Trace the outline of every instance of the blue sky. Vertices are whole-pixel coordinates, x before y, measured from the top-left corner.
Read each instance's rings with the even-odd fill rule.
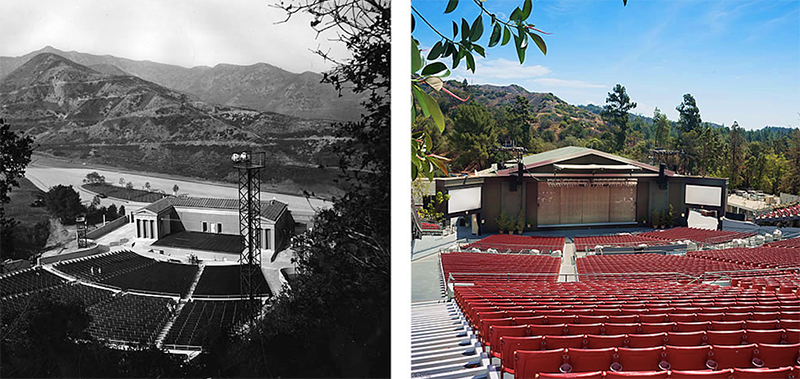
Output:
[[[735,119],[746,129],[756,129],[768,125],[800,127],[800,0],[745,1],[629,0],[625,7],[620,0],[537,0],[529,19],[537,28],[553,34],[544,37],[549,52],[545,57],[531,44],[524,65],[519,64],[512,44],[488,49],[486,58],[478,60],[476,74],[467,73],[463,62],[452,76],[458,79],[467,78],[471,84],[518,84],[533,92],[551,92],[572,104],[604,104],[607,94],[616,83],[624,84],[631,98],[639,105],[632,112],[651,116],[656,106],[674,120],[679,117],[675,108],[682,100],[682,94],[691,93],[696,98],[703,120],[731,125]],[[413,0],[412,5],[447,36],[452,35],[451,20],[465,18],[471,23],[479,13],[473,1],[462,0],[454,12],[443,15],[447,0]],[[486,7],[501,16],[510,14],[523,0],[487,0]],[[434,33],[418,19],[414,35],[424,47],[432,46],[437,40]],[[490,32],[486,32],[480,42],[486,46]],[[488,30],[489,19],[485,17],[484,24]]]

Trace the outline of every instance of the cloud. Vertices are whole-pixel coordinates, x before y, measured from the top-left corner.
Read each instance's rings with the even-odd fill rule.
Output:
[[[532,80],[540,85],[545,86],[563,88],[605,88],[609,86],[604,85],[591,83],[579,80],[570,80],[551,78],[540,78]]]
[[[454,74],[471,80],[482,81],[490,81],[514,79],[518,81],[527,79],[531,77],[537,77],[549,74],[551,70],[544,66],[538,65],[521,65],[517,62],[501,58],[493,60],[481,59],[476,60],[476,73],[474,74],[466,69],[465,62],[462,60],[461,64]]]

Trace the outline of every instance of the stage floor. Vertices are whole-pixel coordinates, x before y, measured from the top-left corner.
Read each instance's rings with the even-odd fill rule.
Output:
[[[152,243],[151,247],[159,247],[159,246],[185,249],[189,249],[236,254],[240,254],[244,248],[242,237],[238,235],[208,233],[185,231],[173,233]]]

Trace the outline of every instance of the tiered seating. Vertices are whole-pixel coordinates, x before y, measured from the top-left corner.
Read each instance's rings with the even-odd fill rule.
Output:
[[[708,250],[692,252],[688,253],[689,256],[727,262],[739,263],[757,268],[771,268],[800,267],[800,249],[771,247],[759,247],[755,248],[737,248],[717,250]]]
[[[93,257],[65,263],[56,264],[54,267],[63,272],[79,278],[97,282],[101,282],[109,278],[152,265],[157,261],[139,255],[131,251],[123,250],[111,254]]]
[[[498,280],[537,281],[543,280],[550,281],[555,281],[561,264],[560,258],[547,256],[532,255],[479,253],[454,252],[441,254],[441,260],[445,278],[450,278],[451,274],[456,281],[470,281],[489,282]],[[552,274],[550,275],[513,275],[514,274]],[[481,274],[496,274],[507,274],[512,273],[512,275],[480,275]]]
[[[660,231],[655,231],[636,234],[639,236],[668,241],[675,241],[690,240],[702,244],[716,244],[729,242],[735,239],[741,239],[750,237],[755,235],[754,233],[719,230],[713,230],[681,227]]]
[[[113,254],[56,265],[56,268],[64,272],[83,279],[97,282],[127,290],[134,290],[184,295],[188,290],[197,273],[197,266],[164,262],[144,257],[130,251],[121,251]]]
[[[440,225],[439,225],[435,223],[430,223],[422,222],[421,224],[421,228],[424,230],[439,230],[441,229]]]
[[[740,286],[744,288],[752,288],[757,290],[774,291],[781,293],[791,293],[797,291],[800,286],[800,275],[796,270],[793,272],[785,272],[781,275],[770,276],[750,277],[731,279],[731,286]]]
[[[778,241],[772,242],[764,245],[764,246],[771,247],[797,248],[800,248],[800,237],[796,237],[798,238],[794,238]]]
[[[785,221],[796,220],[800,219],[800,203],[795,204],[786,206],[768,211],[755,217],[755,222],[772,222]]]
[[[657,246],[669,243],[663,240],[640,235],[623,234],[623,235],[590,236],[582,237],[575,237],[574,240],[576,246],[576,250],[583,251],[593,249],[598,245],[606,247],[635,247],[640,245]]]
[[[16,272],[0,277],[0,297],[5,297],[14,294],[26,293],[39,290],[53,287],[64,284],[64,280],[40,268],[30,269]]]
[[[613,371],[664,371],[666,376],[685,370],[723,371],[732,368],[782,368],[797,364],[797,353],[800,348],[800,298],[797,293],[782,294],[738,287],[724,287],[706,284],[677,284],[673,282],[609,281],[567,283],[477,283],[473,286],[455,287],[453,296],[483,344],[489,347],[493,356],[500,359],[502,370],[521,378],[534,378],[537,374],[562,371],[593,372],[598,375],[614,375]]]
[[[195,295],[220,296],[241,295],[241,267],[238,265],[229,265],[227,266],[206,266],[201,276],[193,294]],[[267,296],[272,294],[262,272],[258,269],[257,274],[253,279],[259,289],[259,294]]]
[[[226,333],[252,313],[248,310],[247,300],[205,301],[194,300],[186,304],[164,340],[164,344],[201,346],[206,344],[207,340],[214,337],[214,333]]]
[[[680,279],[680,276],[666,274],[662,275],[637,275],[633,273],[681,273],[695,276],[709,272],[743,270],[752,269],[752,267],[737,263],[727,262],[691,257],[685,257],[673,255],[649,254],[632,254],[628,255],[607,255],[582,257],[577,259],[578,274],[594,274],[582,276],[580,280],[604,280],[611,279],[615,280],[626,279],[669,279],[673,280]],[[609,275],[596,275],[600,273]]]
[[[501,234],[497,235],[492,235],[462,247],[462,251],[474,248],[481,250],[495,249],[501,252],[517,252],[533,250],[538,250],[541,252],[547,252],[557,250],[563,250],[565,241],[564,237],[529,236],[511,235],[506,235]]]
[[[167,321],[175,304],[174,300],[167,298],[126,294],[126,295],[114,297],[96,304],[86,310],[93,318],[88,330],[93,337],[107,340],[146,344],[153,343]]]

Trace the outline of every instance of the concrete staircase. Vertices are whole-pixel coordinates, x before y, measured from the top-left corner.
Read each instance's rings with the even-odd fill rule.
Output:
[[[164,339],[165,339],[183,308],[192,296],[195,289],[204,270],[205,265],[200,265],[197,274],[189,288],[186,295],[181,299],[179,301],[176,307],[175,311],[159,334],[155,342],[156,346],[161,347]]]

